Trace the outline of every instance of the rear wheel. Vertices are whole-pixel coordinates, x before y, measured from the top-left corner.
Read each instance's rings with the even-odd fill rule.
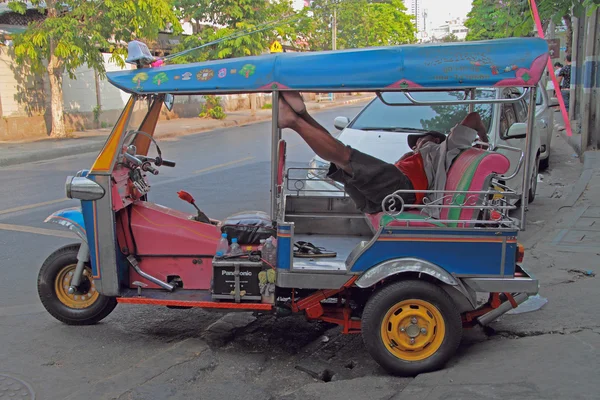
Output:
[[[411,280],[394,283],[381,289],[368,301],[362,316],[362,334],[365,345],[372,357],[391,374],[411,376],[443,367],[456,351],[462,336],[462,327],[461,318],[452,300],[444,290],[433,284],[422,281]]]
[[[531,203],[535,200],[537,189],[538,180],[539,168],[539,158],[536,158],[533,168],[528,195],[528,202]]]
[[[74,244],[60,248],[48,257],[41,267],[38,277],[38,294],[43,305],[50,314],[61,322],[71,325],[90,325],[98,322],[110,314],[117,304],[116,298],[103,296],[97,292],[93,281],[91,268],[86,264],[82,278],[77,292],[71,294],[68,290],[77,264],[77,255],[80,245]]]

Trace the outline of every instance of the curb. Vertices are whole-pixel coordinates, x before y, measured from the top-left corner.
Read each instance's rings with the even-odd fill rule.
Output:
[[[0,167],[6,167],[31,162],[37,162],[55,159],[76,154],[84,154],[99,151],[103,146],[106,140],[98,140],[100,141],[84,144],[86,145],[75,145],[63,148],[48,149],[37,152],[33,152],[4,158],[0,158]],[[185,128],[177,132],[156,133],[155,138],[172,138],[184,136],[190,136],[220,129],[224,129],[239,126],[244,126],[267,121],[271,119],[271,114],[265,115],[242,118],[230,121],[224,121],[214,126],[206,127],[202,128],[194,127]],[[361,97],[340,102],[330,103],[311,103],[307,104],[307,110],[316,111],[369,101],[374,97]]]

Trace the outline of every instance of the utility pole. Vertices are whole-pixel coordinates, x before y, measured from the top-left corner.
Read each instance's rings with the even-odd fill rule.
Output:
[[[333,8],[332,25],[332,50],[336,50],[337,48],[337,12],[335,4]]]

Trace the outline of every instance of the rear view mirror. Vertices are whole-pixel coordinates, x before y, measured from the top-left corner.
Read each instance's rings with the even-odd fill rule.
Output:
[[[350,121],[349,118],[341,116],[334,118],[334,124],[335,128],[339,130],[344,130],[342,129],[346,128]]]
[[[524,138],[526,137],[527,129],[527,124],[525,123],[514,123],[509,129],[506,135],[507,140],[508,139],[515,139]]]
[[[172,111],[174,103],[174,96],[171,94],[167,94],[165,95],[164,104],[165,106],[168,111]]]

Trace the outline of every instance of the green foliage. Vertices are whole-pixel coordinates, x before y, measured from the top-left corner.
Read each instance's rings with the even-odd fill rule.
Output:
[[[33,4],[41,8],[45,2],[47,9],[47,18],[29,23],[26,32],[15,35],[14,42],[15,53],[18,63],[29,63],[35,71],[44,71],[44,60],[49,60],[52,55],[58,59],[54,68],[65,69],[72,79],[75,79],[74,72],[76,68],[85,64],[99,72],[102,77],[105,73],[104,62],[100,49],[112,53],[112,60],[123,66],[127,48],[120,44],[138,38],[156,39],[159,31],[171,26],[175,32],[179,32],[181,28],[178,20],[174,13],[171,0],[56,0],[41,1],[33,0]],[[21,0],[9,0],[10,9],[23,13],[27,9]]]
[[[184,39],[182,43],[176,50],[180,51],[200,46],[221,39],[219,43],[199,49],[174,59],[174,63],[181,63],[255,55],[263,54],[272,42],[279,36],[284,40],[296,40],[296,30],[294,25],[291,21],[298,20],[302,14],[296,15],[291,4],[291,0],[283,0],[275,2],[260,0],[230,0],[214,1],[176,0],[175,5],[179,10],[179,15],[184,18],[192,18],[197,21],[204,21],[204,25],[198,23],[194,26],[195,34]],[[225,26],[220,29],[216,25]]]
[[[206,95],[202,97],[204,98],[205,102],[199,115],[200,118],[207,118],[218,119],[220,120],[226,118],[226,114],[223,109],[221,103],[221,98],[218,96],[210,95]]]
[[[445,43],[454,42],[459,42],[460,40],[454,33],[450,33],[441,39],[440,41]]]
[[[263,109],[272,109],[272,104],[270,103],[266,103],[260,108]]]
[[[466,40],[481,40],[530,35],[534,28],[533,22],[529,8],[529,3],[525,0],[473,0],[472,10],[468,13],[465,25],[469,30]]]
[[[99,122],[99,119],[102,112],[102,109],[100,105],[96,105],[93,109],[93,114],[94,122]]]
[[[335,8],[337,19],[337,36],[336,47],[340,49],[396,45],[416,42],[415,35],[416,31],[413,17],[407,14],[403,1],[399,0],[376,1],[366,0],[354,0],[350,2],[345,2],[337,0],[315,0],[312,5],[313,17],[305,21],[304,32],[308,32],[307,37],[311,50],[327,50],[332,48],[331,28],[333,11]]]

